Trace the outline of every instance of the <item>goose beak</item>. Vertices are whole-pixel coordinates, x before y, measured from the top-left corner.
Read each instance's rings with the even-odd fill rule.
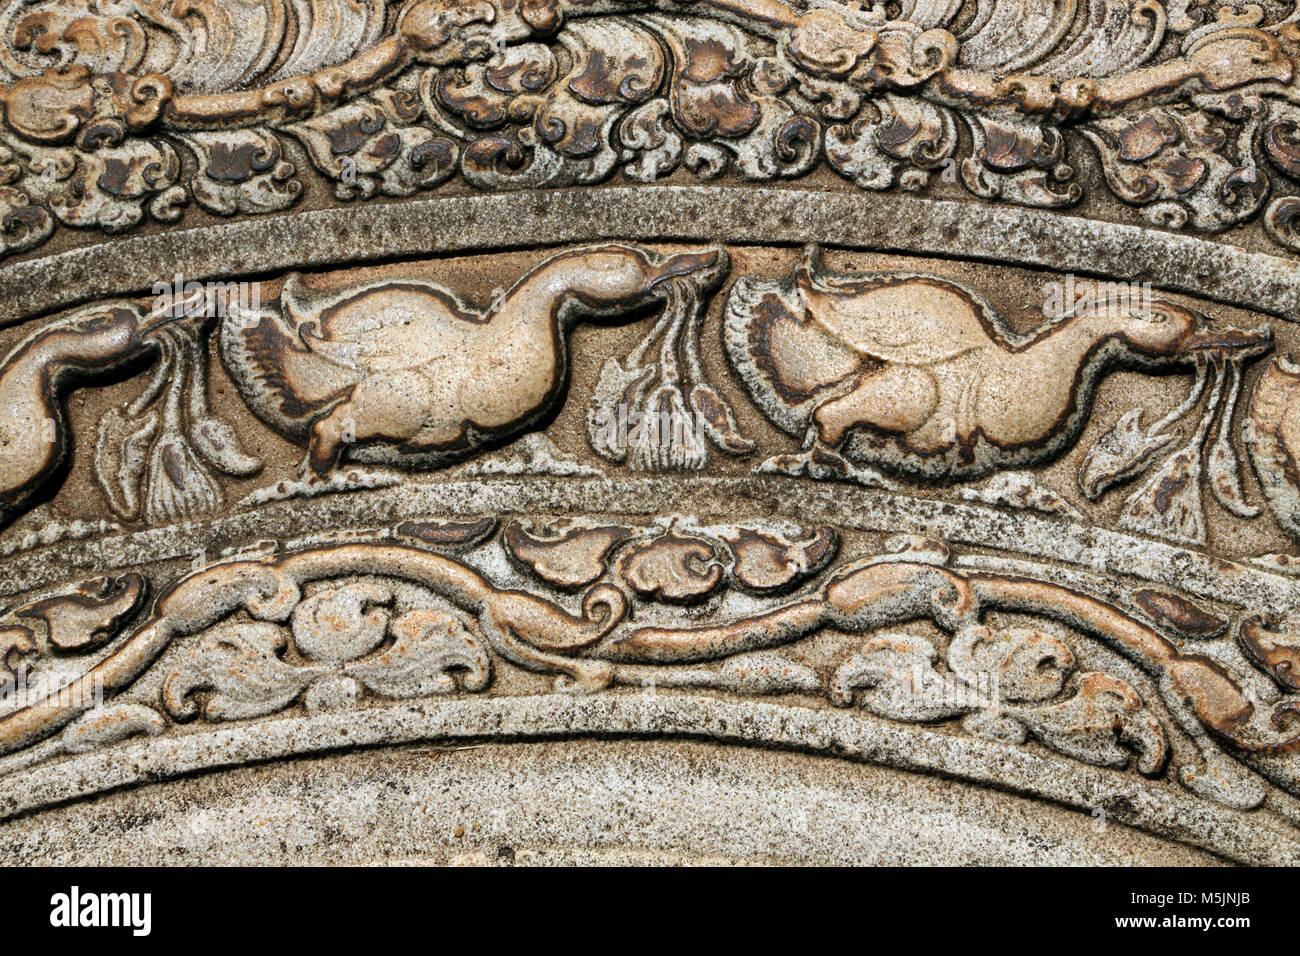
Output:
[[[718,282],[726,272],[729,264],[726,252],[721,249],[707,249],[699,252],[684,253],[667,256],[658,265],[651,267],[655,276],[649,286],[653,288],[670,279],[681,276],[690,276],[696,279],[701,289],[710,288]]]
[[[1238,357],[1264,354],[1272,346],[1272,330],[1268,325],[1257,328],[1244,329],[1231,326],[1217,325],[1208,317],[1198,313],[1198,327],[1186,335],[1181,343],[1183,352],[1192,353],[1203,351],[1220,351]]]

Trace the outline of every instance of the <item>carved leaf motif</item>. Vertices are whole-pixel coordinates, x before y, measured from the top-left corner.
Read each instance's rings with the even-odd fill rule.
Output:
[[[503,532],[502,543],[509,555],[546,583],[565,590],[577,590],[593,583],[606,573],[606,558],[614,548],[631,537],[631,530],[617,526],[576,527],[552,537],[539,537],[525,529],[519,521],[512,521]]]
[[[604,363],[587,410],[588,436],[594,450],[603,456],[617,462],[623,462],[627,456],[629,424],[629,410],[640,408],[646,387],[655,373],[654,366],[646,365],[626,368],[616,359],[610,358]]]
[[[719,674],[721,686],[739,693],[758,694],[812,693],[821,689],[820,679],[814,670],[806,665],[794,662],[775,654],[756,653],[731,658],[722,667]]]
[[[457,677],[464,690],[474,692],[486,689],[491,679],[491,661],[489,652],[483,639],[471,633],[454,615],[440,609],[421,609],[404,614],[393,622],[391,630],[396,642],[377,655],[344,665],[344,672],[374,692],[389,697],[404,698],[453,693],[457,688]]]
[[[973,687],[985,685],[994,687],[1000,700],[1012,703],[1037,702],[1049,700],[1058,696],[1075,665],[1075,658],[1069,647],[1055,635],[1036,629],[1012,628],[1000,631],[982,625],[963,628],[953,639],[947,653],[948,664],[959,677]]]
[[[174,521],[198,513],[214,510],[221,505],[222,498],[220,489],[199,460],[192,447],[179,436],[165,435],[154,444],[150,456],[148,470],[150,476],[148,492],[144,508],[145,517],[152,523]]]
[[[936,668],[939,656],[932,643],[921,636],[891,633],[873,639],[834,672],[830,687],[831,701],[845,707],[855,702],[881,717],[911,722],[938,721],[966,715],[963,726],[969,733],[1017,745],[1030,734],[1055,751],[1082,761],[1103,766],[1125,767],[1134,751],[1140,772],[1151,776],[1163,769],[1170,751],[1164,730],[1128,683],[1094,671],[1080,675],[1070,696],[1058,701],[1076,658],[1060,638],[1035,629],[1013,628],[999,633],[983,625],[962,628],[951,643],[946,656],[951,672]]]
[[[1168,457],[1142,486],[1126,500],[1120,523],[1127,529],[1194,544],[1204,544],[1206,537],[1205,517],[1201,494],[1201,451],[1199,446],[1188,446]]]
[[[1293,178],[1300,179],[1300,125],[1294,112],[1287,110],[1287,117],[1272,123],[1264,130],[1263,139],[1266,152],[1277,166]]]
[[[715,590],[722,581],[724,572],[717,553],[712,544],[702,539],[684,537],[671,533],[667,533],[647,543],[637,545],[627,551],[618,563],[619,572],[624,581],[643,597],[651,600],[675,603],[690,603],[701,600]]]
[[[0,187],[0,255],[8,255],[36,247],[49,238],[54,228],[54,221],[47,210],[33,203],[27,193],[8,185]]]
[[[192,0],[182,8],[152,0],[132,0],[122,3],[100,3],[89,0],[36,0],[6,9],[2,32],[16,40],[4,59],[5,70],[13,75],[37,75],[52,62],[81,65],[94,72],[165,72],[181,91],[214,92],[310,72],[347,58],[376,40],[384,24],[384,0]]]
[[[503,50],[484,63],[470,63],[459,69],[448,69],[427,75],[424,91],[427,109],[434,113],[434,101],[472,127],[483,129],[499,127],[510,121],[521,122],[530,120],[541,101],[541,95],[557,78],[557,63],[549,48],[539,43],[524,43]]]
[[[585,183],[606,177],[620,161],[611,132],[630,106],[640,106],[662,86],[665,57],[655,40],[639,24],[611,19],[603,23],[579,22],[570,25],[564,36],[575,58],[564,83],[555,84],[535,112],[531,130],[537,142],[561,156],[564,172],[560,178]]]
[[[958,680],[934,668],[939,655],[931,642],[923,637],[901,633],[890,633],[873,639],[834,672],[830,685],[830,699],[839,706],[851,706],[856,699],[860,706],[879,716],[911,722],[944,720],[966,713],[971,707],[972,696]]]
[[[623,167],[627,178],[643,182],[652,182],[667,175],[677,168],[682,158],[684,143],[672,120],[671,108],[665,99],[655,99],[628,113],[619,125],[619,139],[622,145],[634,153],[634,158]]]
[[[110,509],[116,516],[132,521],[141,515],[140,489],[149,463],[149,451],[159,423],[157,411],[151,411],[134,419],[117,408],[109,408],[99,420],[94,466],[97,480],[107,500]]]
[[[20,624],[9,623],[0,627],[0,670],[10,678],[16,677],[25,666],[21,659],[35,653],[38,649],[35,632],[31,628]]]
[[[167,725],[165,719],[153,708],[138,704],[123,703],[92,709],[68,726],[61,735],[62,746],[68,753],[84,753],[140,735],[157,736],[165,730]]]
[[[406,125],[415,117],[406,111],[413,106],[403,94],[395,93],[352,103],[285,128],[303,143],[316,167],[336,181],[335,194],[341,199],[372,196],[378,193],[393,196],[406,196],[439,183],[453,175],[459,148],[450,140],[420,126]]]
[[[1282,687],[1291,690],[1300,691],[1300,636],[1294,630],[1272,630],[1265,628],[1261,619],[1256,616],[1243,621],[1239,628],[1238,639],[1250,660]]]
[[[214,132],[196,131],[180,137],[194,150],[198,167],[191,181],[191,191],[197,203],[208,211],[227,216],[237,213],[267,212],[286,209],[293,205],[302,194],[302,183],[294,178],[295,166],[283,159],[283,149],[278,138],[266,130],[253,128]]]
[[[287,707],[316,679],[325,672],[319,667],[296,667],[281,659],[287,644],[286,633],[281,627],[265,622],[234,622],[215,627],[203,634],[166,679],[162,691],[162,700],[169,713],[179,719],[190,719],[200,712],[206,720],[235,720],[268,715]],[[200,705],[191,698],[200,691],[209,692]]]
[[[1101,766],[1123,767],[1128,765],[1131,751],[1136,754],[1138,771],[1153,776],[1163,768],[1169,756],[1168,742],[1162,726],[1144,707],[1142,700],[1127,683],[1103,674],[1091,672],[1080,676],[1075,694],[1060,703],[1017,711],[1016,716],[1035,737],[1054,750],[1085,762]]]
[[[741,435],[733,410],[711,385],[698,383],[691,388],[690,403],[696,422],[709,440],[728,454],[745,455],[756,447],[754,442]]]
[[[1155,619],[1171,627],[1182,636],[1202,640],[1220,636],[1227,628],[1228,622],[1213,614],[1208,613],[1193,603],[1177,595],[1153,589],[1141,589],[1134,593],[1134,602]]]
[[[262,466],[261,460],[244,452],[233,429],[227,422],[208,416],[191,420],[188,435],[191,443],[202,459],[214,468],[226,474],[242,477],[248,477],[258,472]]]
[[[118,634],[124,624],[139,607],[146,593],[146,584],[142,575],[132,572],[118,578],[102,577],[83,582],[68,592],[25,605],[14,612],[17,617],[41,620],[45,623],[49,642],[57,650],[67,652],[85,652],[101,646]]]
[[[120,145],[103,146],[91,152],[79,149],[15,146],[26,158],[26,174],[22,180],[23,189],[36,202],[43,204],[63,224],[78,227],[96,227],[108,232],[120,232],[140,224],[147,209],[158,219],[170,220],[179,216],[184,194],[176,185],[182,168],[176,150],[164,141],[130,139]]]
[[[1247,501],[1242,486],[1239,457],[1222,431],[1206,456],[1206,464],[1208,485],[1215,498],[1225,509],[1239,517],[1250,518],[1258,516],[1261,511]]]
[[[1111,488],[1133,478],[1149,467],[1155,457],[1178,437],[1177,432],[1161,435],[1148,433],[1141,428],[1143,409],[1132,409],[1122,415],[1114,427],[1095,442],[1088,451],[1080,467],[1078,482],[1088,499],[1095,500]]]
[[[560,77],[555,57],[546,47],[531,43],[499,52],[485,64],[474,64],[425,80],[423,94],[431,112],[442,106],[474,127],[500,131],[475,140],[467,147],[460,168],[468,181],[487,188],[508,189],[595,182],[608,176],[621,163],[627,163],[629,176],[644,180],[662,175],[676,165],[681,152],[681,139],[667,126],[668,104],[663,99],[649,100],[662,86],[665,66],[662,48],[642,23],[611,18],[600,21],[573,21],[562,34],[569,64]]]
[[[673,110],[679,124],[687,134],[697,137],[712,135],[727,138],[741,138],[759,125],[760,107],[742,92],[736,81],[747,73],[750,65],[742,35],[734,27],[703,20],[682,21],[660,18],[650,18],[668,44],[674,59],[671,93]]]
[[[1065,141],[1059,130],[1027,119],[995,118],[978,115],[964,117],[975,143],[972,155],[961,163],[962,182],[976,195],[986,198],[1000,198],[1024,205],[1044,207],[1060,207],[1076,202],[1082,197],[1082,187],[1072,182],[1061,191],[1056,187],[1073,177],[1073,169],[1065,163]]]
[[[1229,154],[1233,146],[1224,131],[1213,126],[1204,112],[1158,107],[1148,111],[1094,121],[1081,128],[1102,157],[1102,170],[1111,189],[1128,202],[1149,207],[1145,215],[1158,225],[1220,230],[1255,214],[1267,193],[1267,181],[1247,155],[1240,166]]]
[[[707,446],[694,414],[687,409],[684,397],[676,384],[664,384],[654,390],[646,401],[640,423],[629,430],[628,466],[634,471],[699,470],[705,464],[707,457]]]
[[[189,718],[200,712],[207,720],[237,720],[269,714],[290,706],[300,699],[309,711],[350,707],[365,689],[382,696],[404,698],[455,692],[458,686],[469,692],[484,690],[491,681],[491,656],[486,640],[469,630],[456,613],[429,594],[432,605],[409,611],[391,621],[387,605],[394,599],[390,588],[377,582],[363,581],[335,586],[299,601],[290,620],[294,648],[305,660],[284,657],[289,645],[285,628],[272,623],[232,621],[210,628],[190,647],[163,683],[163,704],[174,717]],[[200,707],[193,697],[205,691]]]
[[[494,516],[486,516],[476,521],[460,521],[433,519],[422,519],[403,522],[397,526],[396,531],[399,535],[412,538],[433,546],[459,548],[469,548],[482,543],[496,530],[497,520]]]
[[[645,18],[657,29],[673,55],[670,100],[676,123],[689,137],[708,138],[719,153],[718,159],[727,158],[743,176],[760,180],[805,172],[817,158],[821,136],[818,122],[796,112],[780,97],[789,82],[779,67],[749,55],[743,33],[733,26],[702,20],[681,20],[654,16]],[[723,171],[714,164],[708,171],[715,176]]]

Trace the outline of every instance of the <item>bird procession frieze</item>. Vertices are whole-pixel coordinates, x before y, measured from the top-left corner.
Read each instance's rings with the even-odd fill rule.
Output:
[[[180,12],[157,0],[103,4],[80,0],[9,1],[0,6],[0,253],[10,255],[39,247],[61,226],[120,233],[145,221],[188,222],[187,209],[223,216],[284,211],[311,194],[320,202],[411,196],[443,185],[495,191],[586,185],[608,181],[771,181],[812,176],[827,167],[842,185],[1050,208],[1073,206],[1085,197],[1080,165],[1098,164],[1109,198],[1159,228],[1214,233],[1258,220],[1270,241],[1295,250],[1300,146],[1296,94],[1300,14],[1288,4],[1201,3],[1196,0],[907,0],[898,4],[716,0],[299,0],[198,0]]]
[[[160,295],[90,304],[40,322],[1,359],[0,514],[9,525],[58,489],[71,459],[88,460],[103,507],[125,525],[159,525],[200,518],[226,505],[232,480],[243,491],[243,506],[387,486],[462,465],[495,468],[569,406],[581,409],[582,436],[597,466],[541,462],[541,474],[695,474],[725,466],[746,473],[846,482],[891,492],[966,494],[981,481],[988,498],[1069,517],[1125,487],[1130,493],[1118,526],[1194,547],[1208,543],[1207,509],[1241,520],[1261,520],[1267,507],[1281,530],[1294,535],[1297,437],[1289,416],[1296,381],[1292,360],[1274,346],[1276,322],[1217,319],[1200,303],[1143,288],[1067,277],[1069,301],[1012,319],[969,283],[922,271],[840,271],[824,265],[822,249],[809,246],[783,275],[741,271],[721,245],[667,250],[609,241],[542,255],[484,302],[437,280],[438,262],[407,264],[399,276],[363,278],[366,269],[289,275],[269,282],[159,285]],[[1161,417],[1131,407],[1095,435],[1096,394],[1117,373],[1146,377],[1179,400]],[[246,447],[247,417],[226,419],[211,404],[230,387],[261,428],[300,450],[297,468],[275,476]],[[604,359],[585,396],[570,396],[575,333],[605,334],[632,325],[631,350]],[[68,419],[67,393],[106,378],[130,399],[107,407],[79,438]],[[1031,474],[1074,451],[1090,425],[1094,430],[1072,480],[1054,489]],[[1261,486],[1255,501],[1243,489],[1248,459]]]
[[[0,364],[0,476],[8,568],[53,547],[75,554],[83,541],[135,556],[128,570],[96,578],[12,581],[0,617],[8,695],[0,721],[0,771],[232,722],[551,690],[585,696],[658,688],[813,702],[900,724],[939,725],[1002,747],[1038,746],[1069,761],[1171,781],[1199,797],[1242,810],[1261,806],[1272,792],[1300,796],[1299,592],[1288,552],[1249,554],[1223,537],[1238,524],[1295,537],[1297,373],[1290,324],[1158,291],[1051,275],[1043,308],[1027,309],[984,269],[927,261],[870,269],[845,251],[609,242],[509,255],[508,279],[488,291],[464,278],[506,254],[345,269],[156,294],[80,306],[20,329]],[[720,482],[778,503],[764,513],[690,514],[689,495],[651,519],[624,494],[613,507],[596,500],[621,482]],[[1099,536],[1169,560],[1122,578],[1044,563],[1058,539]],[[968,515],[984,546],[958,547],[903,520],[917,507]],[[792,488],[828,488],[831,501],[864,501],[855,520],[817,519],[819,505],[789,497]],[[564,513],[510,503],[531,483],[585,503]],[[231,547],[193,557],[164,543],[203,530]],[[416,490],[449,509],[376,520]],[[297,532],[249,543],[263,516],[284,508]],[[476,510],[457,502],[466,482],[494,501]],[[350,519],[341,524],[332,502],[365,501]],[[1176,573],[1200,555],[1210,574]],[[993,544],[1000,525],[1024,540]]]

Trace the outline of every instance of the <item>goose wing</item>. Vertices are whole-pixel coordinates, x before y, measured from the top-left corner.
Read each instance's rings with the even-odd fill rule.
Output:
[[[418,281],[394,281],[369,284],[327,297],[301,291],[301,286],[287,287],[283,296],[286,314],[291,318],[306,349],[337,366],[365,374],[427,366],[450,353],[481,321],[448,290],[436,284]]]
[[[956,289],[947,288],[924,281],[912,281],[890,285],[878,285],[858,291],[823,292],[815,289],[802,290],[809,315],[835,339],[856,353],[882,362],[926,366],[948,361],[973,350],[991,347],[994,343],[978,321],[970,304]]]
[[[221,350],[223,361],[246,401],[263,418],[282,430],[294,432],[303,426],[360,380],[358,373],[327,360],[298,344],[295,336],[282,325],[278,316],[263,314],[256,323],[227,320],[222,329]]]

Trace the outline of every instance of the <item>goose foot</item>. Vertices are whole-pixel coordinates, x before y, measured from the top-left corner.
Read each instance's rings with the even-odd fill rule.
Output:
[[[798,454],[784,454],[771,457],[755,468],[756,473],[781,474],[796,477],[804,476],[823,481],[849,481],[871,488],[892,491],[898,490],[899,485],[874,469],[854,464],[837,452],[818,443]]]
[[[315,465],[313,454],[309,451],[303,458],[297,469],[297,483],[308,486],[315,485],[327,485],[337,477],[337,470],[334,466],[322,470]]]

